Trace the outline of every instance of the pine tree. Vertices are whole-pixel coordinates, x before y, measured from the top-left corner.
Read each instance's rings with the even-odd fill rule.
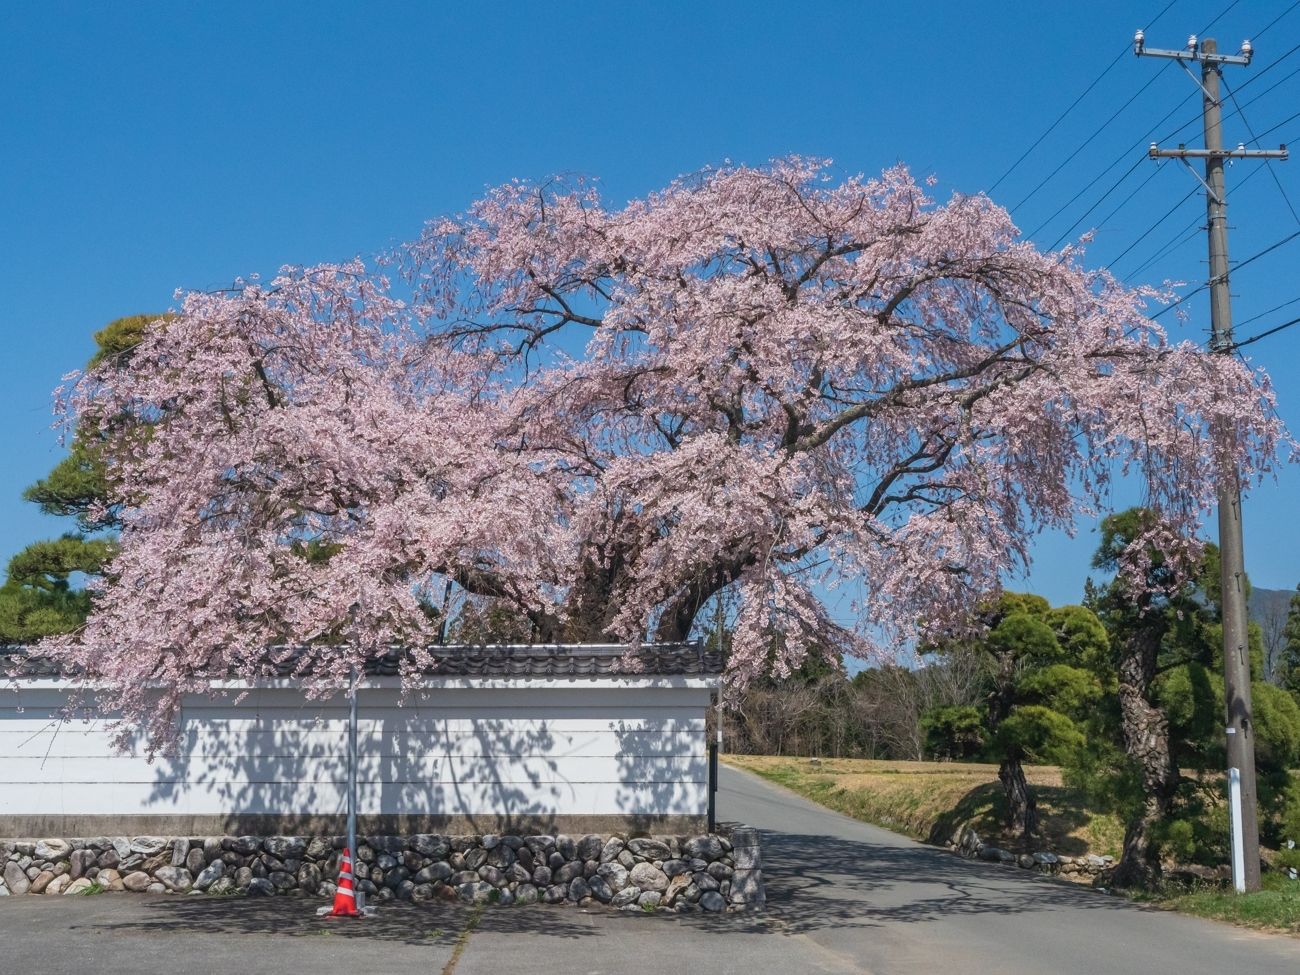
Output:
[[[114,537],[118,524],[118,511],[105,503],[110,495],[105,452],[117,432],[82,426],[75,432],[68,454],[53,469],[24,492],[24,499],[38,505],[48,515],[76,518],[76,529],[58,538],[29,544],[9,561],[6,581],[0,588],[0,643],[28,643],[49,635],[73,631],[84,621],[91,608],[91,595],[84,586],[85,579],[99,575],[115,551]],[[127,368],[134,347],[157,316],[139,315],[117,319],[93,335],[97,348],[89,366],[111,363],[119,368]]]

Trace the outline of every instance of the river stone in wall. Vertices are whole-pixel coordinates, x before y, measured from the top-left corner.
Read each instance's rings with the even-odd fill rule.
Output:
[[[3,878],[6,886],[10,893],[16,895],[26,894],[30,886],[30,881],[18,863],[12,861],[6,863],[3,870]]]
[[[356,889],[374,900],[456,900],[501,904],[544,902],[595,905],[631,911],[682,911],[748,909],[756,905],[754,891],[762,892],[755,844],[714,834],[702,836],[631,837],[590,833],[582,836],[457,835],[367,836],[356,852]],[[345,837],[259,836],[142,836],[18,840],[0,844],[0,890],[5,896],[95,894],[108,890],[168,894],[225,894],[333,897]]]
[[[71,850],[71,845],[68,841],[61,839],[42,839],[35,844],[34,853],[35,858],[42,861],[54,861],[67,857]]]
[[[668,887],[668,878],[664,871],[656,866],[651,862],[643,862],[635,865],[631,871],[629,877],[630,883],[644,890],[649,890],[661,892]]]

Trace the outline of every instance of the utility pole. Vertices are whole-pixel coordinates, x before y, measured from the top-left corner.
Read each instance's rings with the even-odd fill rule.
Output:
[[[1232,430],[1220,429],[1214,432],[1222,459],[1217,496],[1220,557],[1227,751],[1232,833],[1233,884],[1239,892],[1260,889],[1254,730],[1252,715],[1246,593],[1239,473],[1232,459],[1235,447]],[[1248,150],[1243,143],[1227,151],[1222,144],[1220,77],[1223,64],[1248,66],[1254,53],[1249,41],[1244,41],[1238,54],[1219,54],[1215,39],[1199,40],[1193,35],[1183,51],[1146,49],[1142,30],[1134,38],[1135,55],[1174,59],[1202,90],[1205,149],[1161,149],[1152,143],[1148,154],[1152,159],[1177,158],[1199,179],[1206,191],[1212,337],[1211,350],[1229,356],[1233,351],[1224,160],[1249,158],[1288,159],[1285,145],[1276,150]],[[1195,172],[1188,159],[1205,159],[1205,178]],[[1188,68],[1189,61],[1200,63],[1200,79]]]

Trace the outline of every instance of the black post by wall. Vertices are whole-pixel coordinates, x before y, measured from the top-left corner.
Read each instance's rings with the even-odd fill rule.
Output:
[[[714,741],[709,743],[708,750],[709,763],[708,768],[708,832],[714,832],[716,825],[716,797],[718,774],[718,744]]]

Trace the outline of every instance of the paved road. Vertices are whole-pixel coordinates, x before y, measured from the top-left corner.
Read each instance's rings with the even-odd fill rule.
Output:
[[[785,937],[808,944],[810,966],[814,959],[824,967],[804,970],[884,973],[958,973],[1125,975],[1136,973],[1191,975],[1228,972],[1293,973],[1300,967],[1300,939],[1264,935],[1194,918],[1144,908],[1065,882],[1036,877],[1016,868],[964,861],[948,853],[828,811],[745,773],[724,770],[726,815],[758,825],[764,832],[764,860],[772,920]]]
[[[27,975],[176,975],[235,971],[249,975],[281,975],[292,972],[366,971],[367,975],[542,973],[561,975],[836,973],[955,975],[964,973],[1099,975],[1295,972],[1300,965],[1300,940],[1260,935],[1199,920],[1135,907],[1116,899],[1005,867],[972,863],[835,814],[733,769],[722,769],[719,815],[762,827],[770,909],[761,916],[626,915],[542,907],[485,909],[481,914],[445,905],[385,904],[379,916],[364,923],[327,924],[312,917],[310,902],[287,899],[227,899],[130,896],[0,898],[0,972]]]

